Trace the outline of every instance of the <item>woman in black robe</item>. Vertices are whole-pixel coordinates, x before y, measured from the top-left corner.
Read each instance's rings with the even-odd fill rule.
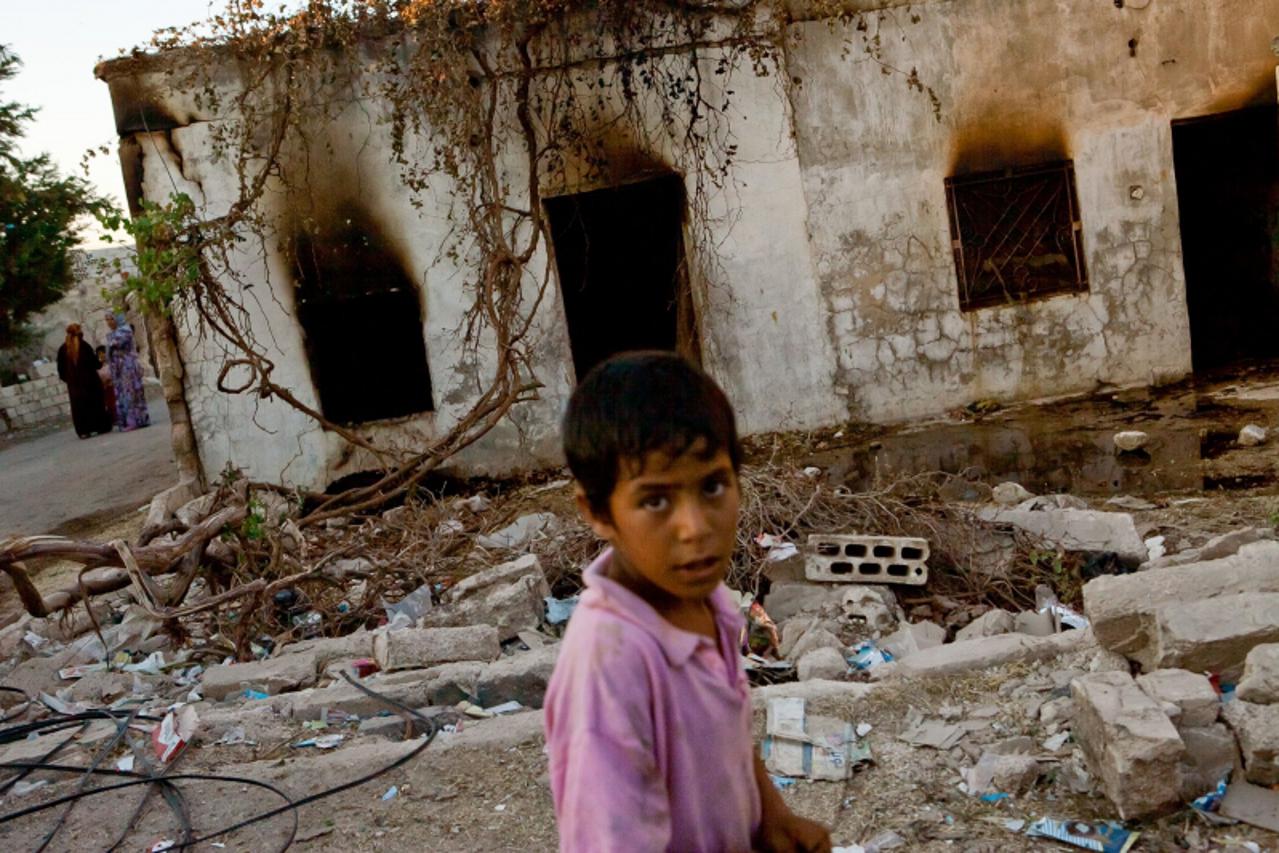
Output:
[[[95,433],[106,433],[111,431],[113,425],[106,415],[102,385],[98,372],[101,365],[92,348],[84,342],[81,327],[73,322],[67,328],[66,340],[60,347],[57,354],[58,375],[67,384],[70,400],[73,423],[78,436],[83,439]]]

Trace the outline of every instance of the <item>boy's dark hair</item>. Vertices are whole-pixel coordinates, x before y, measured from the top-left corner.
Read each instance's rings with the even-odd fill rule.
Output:
[[[592,511],[607,517],[609,499],[617,483],[623,463],[641,463],[650,452],[661,451],[676,459],[700,441],[698,455],[706,459],[726,449],[735,471],[740,467],[741,451],[733,411],[725,394],[707,374],[672,352],[641,351],[615,355],[591,369],[572,394],[563,423],[563,446],[570,470],[581,485]]]

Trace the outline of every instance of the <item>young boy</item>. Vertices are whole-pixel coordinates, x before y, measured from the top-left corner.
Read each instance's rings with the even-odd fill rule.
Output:
[[[750,692],[740,661],[741,616],[723,583],[735,545],[741,453],[730,403],[710,378],[674,354],[644,352],[616,356],[593,369],[574,392],[564,421],[564,445],[582,515],[610,547],[584,572],[585,590],[567,631],[546,698],[546,732],[561,851],[830,851],[826,828],[793,814],[780,798],[752,745]]]

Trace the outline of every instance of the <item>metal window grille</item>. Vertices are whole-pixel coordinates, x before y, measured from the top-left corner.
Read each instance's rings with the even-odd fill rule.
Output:
[[[1060,293],[1086,292],[1088,288],[1072,161],[1067,161],[1022,169],[947,178],[945,182],[961,310],[972,310],[995,305],[1015,304]]]

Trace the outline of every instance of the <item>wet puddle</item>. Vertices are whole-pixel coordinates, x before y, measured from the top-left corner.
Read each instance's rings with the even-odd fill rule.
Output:
[[[1274,448],[1279,442],[1279,434],[1263,448],[1240,448],[1237,442],[1238,430],[1247,423],[1256,423],[1275,431],[1279,423],[1279,369],[1272,368],[1259,376],[1184,383],[1165,391],[1129,393],[1049,404],[1020,406],[971,421],[946,421],[896,431],[869,442],[824,450],[811,459],[832,478],[858,490],[871,489],[914,474],[939,471],[993,484],[1012,480],[1039,494],[1062,492],[1088,496],[1145,495],[1212,490],[1273,490],[1276,484]],[[1137,453],[1115,453],[1113,434],[1125,430],[1141,430],[1151,437],[1145,448]]]

